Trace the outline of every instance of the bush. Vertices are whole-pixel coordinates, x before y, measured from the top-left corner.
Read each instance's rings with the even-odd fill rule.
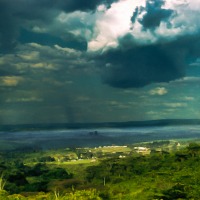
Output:
[[[73,175],[72,174],[68,174],[66,170],[62,168],[57,168],[50,170],[42,175],[43,178],[46,179],[67,179],[72,178]]]
[[[46,181],[40,181],[42,182],[37,182],[29,184],[28,184],[24,187],[24,191],[29,192],[46,192],[47,190],[47,186],[48,182]]]
[[[37,164],[33,167],[33,168],[29,170],[28,174],[31,176],[39,176],[49,171],[48,167],[44,164],[39,163]]]
[[[17,172],[14,174],[12,174],[8,176],[7,181],[10,181],[8,182],[13,183],[17,185],[17,186],[21,186],[29,183],[28,182],[26,179],[25,175],[23,173]]]
[[[39,162],[54,162],[55,160],[56,159],[50,156],[43,156],[45,157],[41,157],[39,160],[38,158]]]

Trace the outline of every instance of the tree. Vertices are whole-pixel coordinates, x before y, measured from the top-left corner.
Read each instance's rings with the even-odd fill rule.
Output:
[[[45,179],[68,179],[73,177],[73,175],[68,173],[65,169],[61,168],[54,168],[56,169],[52,169],[48,171],[49,172],[43,174],[42,177]]]
[[[187,149],[188,149],[189,154],[193,157],[197,156],[199,154],[200,150],[200,145],[196,143],[190,143]]]
[[[179,184],[179,183],[173,186],[173,187],[169,189],[164,191],[163,193],[164,195],[162,199],[165,200],[170,200],[174,199],[172,200],[181,199],[187,199],[187,195],[186,186],[182,184]]]
[[[25,175],[22,173],[18,171],[16,173],[12,174],[9,175],[7,179],[10,183],[13,183],[17,185],[15,186],[22,186],[28,184],[28,180],[27,182]]]
[[[28,172],[30,176],[39,176],[49,171],[48,167],[44,164],[39,163],[37,164],[33,167],[33,168],[28,171],[30,172]]]

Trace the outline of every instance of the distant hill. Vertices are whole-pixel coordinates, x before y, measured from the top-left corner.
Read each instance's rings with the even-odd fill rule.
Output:
[[[138,121],[118,122],[113,122],[93,123],[61,123],[41,124],[30,124],[10,125],[0,125],[0,131],[18,131],[37,130],[48,130],[67,129],[81,129],[88,128],[86,129],[95,128],[116,128],[135,127],[158,126],[182,125],[200,125],[200,119],[163,119],[161,120]]]

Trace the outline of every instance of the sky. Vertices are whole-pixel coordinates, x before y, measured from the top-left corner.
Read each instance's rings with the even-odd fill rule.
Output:
[[[113,122],[136,121],[162,119],[200,119],[200,7],[199,0],[57,0],[0,0],[0,124],[29,124],[40,123]]]

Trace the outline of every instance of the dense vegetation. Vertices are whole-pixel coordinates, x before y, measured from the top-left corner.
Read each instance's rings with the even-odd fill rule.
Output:
[[[125,157],[121,158],[117,156],[110,158],[102,159],[98,162],[94,163],[76,164],[67,165],[66,163],[58,163],[53,156],[41,156],[36,159],[31,153],[1,153],[0,173],[3,175],[0,178],[0,199],[4,200],[21,199],[46,199],[51,200],[55,199],[70,200],[104,199],[143,200],[161,200],[190,199],[198,200],[200,196],[200,146],[196,143],[191,143],[185,148],[170,152],[163,151],[153,152],[149,155],[131,154]],[[37,162],[30,162],[31,155],[33,160],[37,160]]]

